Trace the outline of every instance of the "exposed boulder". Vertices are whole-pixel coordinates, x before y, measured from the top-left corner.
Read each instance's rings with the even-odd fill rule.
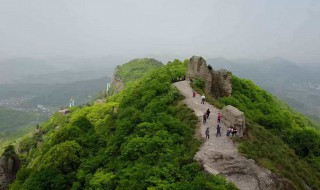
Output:
[[[239,110],[236,108],[230,105],[223,107],[222,111],[221,109],[222,122],[223,122],[225,126],[230,127],[228,126],[236,127],[238,131],[237,136],[242,137],[245,129],[246,128],[245,123],[245,118],[244,113]]]
[[[231,96],[232,90],[232,86],[231,73],[228,71],[224,69],[217,70],[215,71],[212,67],[211,65],[207,65],[205,60],[202,57],[198,56],[193,56],[190,58],[190,62],[187,68],[187,75],[189,79],[195,79],[199,78],[205,81],[205,85],[204,89],[205,93],[210,94],[214,97],[216,98],[228,96]]]
[[[15,154],[14,147],[11,145],[7,147],[4,152],[0,159],[0,190],[4,190],[8,189],[8,185],[14,181],[16,177],[16,173],[17,173],[20,167],[20,160],[16,153]]]

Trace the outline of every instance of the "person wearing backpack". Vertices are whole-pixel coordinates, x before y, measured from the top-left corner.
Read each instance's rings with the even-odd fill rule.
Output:
[[[205,96],[204,93],[201,97],[201,104],[204,104],[205,100]]]

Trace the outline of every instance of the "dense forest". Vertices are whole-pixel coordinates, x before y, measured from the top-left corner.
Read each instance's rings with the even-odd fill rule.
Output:
[[[201,144],[195,137],[195,129],[198,119],[190,109],[178,102],[183,98],[171,84],[171,76],[184,76],[188,61],[174,60],[166,65],[147,59],[141,59],[119,67],[115,75],[121,78],[126,84],[125,88],[117,94],[108,97],[104,103],[92,103],[86,106],[72,108],[70,114],[64,115],[57,113],[47,122],[42,124],[39,132],[23,138],[17,147],[19,153],[22,160],[22,167],[17,175],[16,181],[11,185],[9,189],[30,189],[34,190],[47,189],[227,189],[237,189],[233,184],[229,183],[222,176],[203,173],[201,166],[192,159]],[[243,139],[234,138],[239,144],[239,150],[246,156],[255,160],[261,165],[288,179],[295,185],[296,189],[305,189],[307,185],[313,189],[320,189],[320,140],[319,127],[303,115],[299,114],[267,92],[257,86],[250,81],[232,76],[233,92],[231,97],[223,98],[216,100],[207,96],[209,101],[218,107],[229,104],[234,105],[245,113],[247,120],[247,130]],[[193,87],[198,91],[202,91],[203,81],[195,80]],[[159,66],[145,69],[150,61]]]

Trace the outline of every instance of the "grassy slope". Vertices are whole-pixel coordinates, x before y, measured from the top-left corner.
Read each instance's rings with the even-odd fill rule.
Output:
[[[56,114],[42,129],[45,135],[35,135],[30,138],[26,137],[19,145],[20,152],[26,152],[21,155],[24,161],[24,167],[18,173],[16,182],[12,185],[10,189],[45,189],[49,186],[53,189],[192,189],[236,189],[233,185],[226,182],[221,176],[206,175],[192,158],[200,144],[194,137],[197,119],[191,110],[178,103],[182,98],[176,89],[171,86],[171,76],[184,75],[187,62],[175,61],[169,64],[147,74],[141,78],[129,84],[118,94],[108,98],[106,103],[102,105],[98,104],[92,106],[72,109],[72,113],[66,116]],[[35,149],[37,141],[41,141],[42,145]]]
[[[233,76],[233,91],[231,97],[223,98],[217,100],[207,95],[207,101],[221,109],[224,105],[233,105],[245,113],[247,129],[244,139],[236,139],[240,142],[239,151],[247,157],[254,159],[261,165],[282,176],[293,182],[297,189],[306,189],[306,185],[314,189],[320,189],[320,140],[319,127],[306,117],[294,111],[287,105],[253,83],[250,80],[242,79]],[[191,85],[200,93],[203,93],[198,82]]]
[[[147,72],[152,70],[155,69],[162,67],[163,65],[162,63],[154,59],[144,58],[140,59],[135,59],[123,65],[117,67],[118,71],[114,74],[117,76],[121,78],[122,82],[126,83],[134,81],[142,76]]]
[[[306,117],[294,111],[288,106],[264,90],[257,86],[249,80],[236,78],[238,77],[233,76],[233,89],[232,96],[215,100],[209,97],[208,101],[220,108],[226,105],[233,105],[245,113],[247,120],[247,129],[245,139],[238,139],[240,143],[239,150],[248,157],[254,159],[263,166],[292,181],[297,189],[306,189],[305,184],[314,189],[320,189],[320,158],[320,140],[319,127]],[[193,85],[199,92],[202,89],[198,89],[195,85]]]

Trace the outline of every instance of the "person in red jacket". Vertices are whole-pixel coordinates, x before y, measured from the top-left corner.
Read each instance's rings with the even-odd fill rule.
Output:
[[[217,118],[219,124],[221,120],[221,115],[222,114],[218,113],[218,117]]]

